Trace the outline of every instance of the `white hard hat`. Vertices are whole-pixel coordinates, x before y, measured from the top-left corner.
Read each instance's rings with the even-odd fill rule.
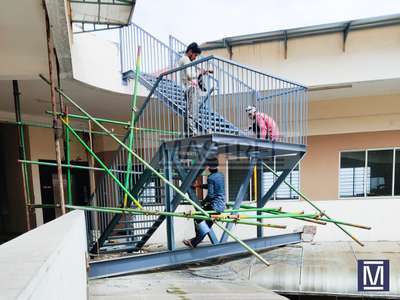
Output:
[[[256,112],[256,108],[253,106],[247,106],[245,110],[246,110],[247,113],[252,113]]]

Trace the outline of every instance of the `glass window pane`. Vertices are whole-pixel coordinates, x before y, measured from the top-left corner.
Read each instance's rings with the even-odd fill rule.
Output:
[[[364,180],[365,158],[365,151],[359,151],[355,152],[341,152],[340,169],[339,179],[340,189],[340,197],[364,197]]]
[[[392,185],[393,163],[393,150],[377,150],[375,151],[368,151],[367,164],[368,162],[367,171],[367,177],[366,181],[367,185],[367,196],[392,196]]]
[[[400,195],[400,149],[398,149],[397,151],[396,149],[395,166],[395,181],[394,194],[396,195]]]

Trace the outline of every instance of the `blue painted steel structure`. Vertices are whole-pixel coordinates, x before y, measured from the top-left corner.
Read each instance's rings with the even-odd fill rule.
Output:
[[[176,185],[194,201],[200,203],[191,187],[194,181],[203,172],[205,162],[209,156],[220,155],[231,157],[248,158],[250,163],[248,173],[235,200],[235,206],[239,207],[246,195],[246,185],[248,184],[253,166],[260,165],[260,160],[278,155],[285,157],[287,167],[266,194],[258,196],[258,206],[262,207],[306,152],[307,124],[307,89],[303,86],[250,68],[232,61],[213,56],[203,57],[182,67],[176,67],[176,63],[184,52],[185,45],[171,36],[169,45],[164,44],[135,24],[120,29],[121,47],[121,69],[125,83],[135,78],[135,49],[140,45],[142,49],[142,72],[137,80],[150,91],[137,114],[134,125],[155,131],[138,131],[135,135],[134,150],[155,169]],[[145,215],[126,215],[99,212],[90,216],[97,219],[98,228],[91,228],[91,252],[128,252],[140,250],[166,219],[167,225],[167,241],[171,256],[176,258],[173,217]],[[148,210],[175,211],[183,198],[166,185],[138,160],[132,159],[131,194]],[[183,72],[194,74],[203,74],[204,88],[195,90],[200,103],[198,117],[194,120],[195,132],[189,131],[185,123],[188,112],[186,91],[181,79]],[[276,140],[258,138],[249,128],[249,119],[244,109],[249,105],[255,106],[257,111],[266,114],[275,120],[281,132]],[[92,198],[92,205],[108,207],[117,207],[122,205],[123,193],[108,175],[104,175]],[[121,146],[116,152],[110,166],[119,180],[123,182],[127,167],[128,152]],[[214,245],[225,243],[228,238],[227,234],[218,238],[214,232],[210,230],[209,237]],[[262,227],[257,227],[257,236],[262,237]],[[204,70],[212,70],[212,73],[204,74]],[[226,249],[222,245],[215,249]]]

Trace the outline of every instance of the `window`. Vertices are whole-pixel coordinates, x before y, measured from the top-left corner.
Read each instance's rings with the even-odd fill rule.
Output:
[[[395,170],[394,191],[394,195],[400,195],[400,149],[397,149],[395,152],[395,161],[394,166],[395,164]]]
[[[356,151],[342,152],[340,156],[339,189],[339,193],[340,197],[360,197],[387,196],[400,195],[400,149],[387,149],[383,150],[374,150]]]
[[[273,198],[271,200],[298,199],[298,195],[290,188],[284,183],[282,183],[274,194]],[[284,169],[284,165],[285,159],[282,157],[275,157],[275,160],[273,159],[264,162],[273,169],[279,176],[285,168]],[[263,189],[262,191],[264,195],[273,184],[278,177],[267,171],[263,175]],[[287,176],[285,180],[298,190],[299,188],[299,169],[298,164],[291,173]]]
[[[392,196],[392,187],[393,165],[393,150],[375,150],[373,151],[368,151],[367,162],[367,168],[368,172],[366,178],[366,188],[367,196]]]
[[[357,152],[345,152],[341,154],[340,171],[340,197],[364,197],[364,182],[365,160],[365,151],[359,151]]]

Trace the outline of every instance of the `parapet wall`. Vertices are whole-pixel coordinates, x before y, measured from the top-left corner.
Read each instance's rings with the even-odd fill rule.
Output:
[[[86,244],[85,214],[81,211],[73,211],[51,222],[47,223],[16,238],[0,246],[0,265],[2,266],[0,274],[0,299],[87,299]]]

